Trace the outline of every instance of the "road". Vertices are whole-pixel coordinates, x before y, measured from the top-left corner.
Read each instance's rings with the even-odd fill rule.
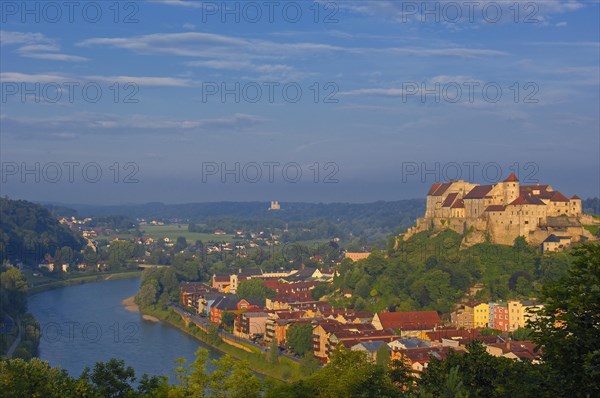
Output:
[[[208,330],[208,327],[212,325],[209,319],[195,315],[191,313],[184,308],[176,304],[171,304],[171,308],[176,312],[181,315],[188,317],[191,321],[197,324],[202,326],[206,330]],[[219,328],[219,336],[224,337],[230,340],[243,342],[245,344],[251,345],[261,350],[262,351],[267,352],[268,348],[250,340],[238,337]],[[288,354],[284,352],[279,355],[283,356],[298,363],[302,362],[300,359],[292,355]]]

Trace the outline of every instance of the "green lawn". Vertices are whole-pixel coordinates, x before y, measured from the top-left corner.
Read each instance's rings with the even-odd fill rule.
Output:
[[[172,224],[168,225],[144,225],[140,226],[140,229],[144,235],[156,239],[167,237],[170,239],[175,240],[180,236],[185,237],[188,243],[193,243],[197,240],[201,240],[203,242],[208,242],[212,241],[219,242],[229,242],[234,241],[231,235],[218,235],[207,233],[189,232],[187,224]]]

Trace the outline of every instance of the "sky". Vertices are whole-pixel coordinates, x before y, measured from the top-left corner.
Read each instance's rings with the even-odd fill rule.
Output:
[[[423,198],[431,184],[458,178],[491,185],[515,172],[523,184],[546,183],[568,195],[600,196],[600,7],[598,1],[547,0],[538,2],[492,1],[266,1],[212,2],[180,0],[138,1],[5,1],[1,2],[0,67],[1,99],[0,144],[2,196],[47,202],[109,204],[160,202],[253,201],[359,202]]]

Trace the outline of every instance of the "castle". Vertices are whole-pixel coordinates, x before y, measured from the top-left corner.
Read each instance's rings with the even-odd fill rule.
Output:
[[[463,245],[468,246],[488,240],[493,243],[512,245],[516,237],[523,236],[530,244],[541,244],[552,236],[568,237],[571,242],[594,237],[582,226],[584,221],[591,223],[591,217],[582,214],[582,200],[575,195],[569,199],[559,191],[555,191],[550,185],[521,185],[516,175],[512,173],[505,180],[493,185],[478,185],[461,180],[444,183],[434,183],[427,194],[425,217],[417,219],[416,225],[410,228],[404,236],[404,240],[421,231],[450,229],[464,235]]]

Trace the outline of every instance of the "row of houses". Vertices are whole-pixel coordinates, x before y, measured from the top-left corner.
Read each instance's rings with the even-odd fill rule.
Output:
[[[211,286],[220,292],[225,293],[230,293],[235,294],[240,282],[254,278],[266,280],[273,280],[278,279],[287,282],[299,282],[303,281],[322,282],[331,283],[337,272],[334,268],[321,268],[303,267],[300,269],[284,270],[269,272],[264,272],[259,269],[249,269],[245,270],[239,269],[237,273],[227,274],[213,274]]]
[[[312,330],[312,353],[322,363],[327,363],[331,355],[337,347],[342,346],[347,349],[362,351],[375,362],[381,350],[389,351],[391,359],[405,361],[417,376],[425,369],[431,358],[445,359],[450,349],[466,352],[466,345],[476,339],[482,341],[491,355],[508,357],[514,359],[536,359],[539,354],[533,351],[533,344],[526,342],[516,343],[498,336],[482,336],[477,329],[448,329],[436,311],[392,312],[381,312],[375,313],[333,308],[329,303],[304,297],[285,299],[285,308],[275,308],[263,302],[222,293],[216,288],[197,282],[186,282],[181,284],[181,304],[209,318],[211,323],[221,326],[226,312],[234,314],[233,334],[240,338],[270,342],[275,340],[278,346],[286,347],[287,332],[292,325],[307,324]],[[306,282],[284,282],[277,280],[265,280],[266,284],[278,290],[278,295],[290,291],[279,286],[285,284],[305,286]]]
[[[506,302],[473,303],[463,305],[451,314],[451,323],[454,327],[462,329],[485,328],[490,328],[506,332],[511,332],[521,328],[525,328],[529,320],[535,321],[536,317],[536,312],[543,308],[543,305],[538,302],[531,300],[510,300]]]

